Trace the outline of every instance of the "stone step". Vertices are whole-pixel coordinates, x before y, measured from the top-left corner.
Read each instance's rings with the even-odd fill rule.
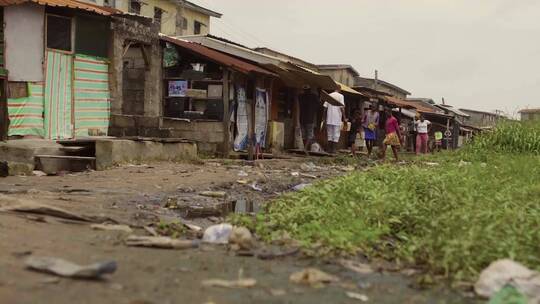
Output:
[[[55,155],[36,155],[35,157],[37,169],[38,169],[48,174],[56,174],[63,171],[78,172],[96,168],[96,157],[77,156]]]

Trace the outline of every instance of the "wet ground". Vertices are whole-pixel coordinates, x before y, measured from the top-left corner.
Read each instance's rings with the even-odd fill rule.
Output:
[[[28,215],[19,213],[0,213],[0,303],[258,303],[358,303],[362,301],[347,297],[346,291],[366,295],[371,303],[466,303],[472,301],[443,287],[421,290],[411,287],[415,280],[402,274],[376,271],[369,274],[361,274],[348,270],[332,261],[324,261],[304,257],[300,254],[268,260],[250,256],[241,256],[224,246],[205,245],[197,249],[173,250],[126,247],[124,243],[127,234],[121,232],[92,230],[87,223],[59,220],[53,217]],[[354,168],[347,166],[326,165],[301,158],[289,160],[272,160],[259,162],[256,166],[234,161],[206,161],[202,163],[164,163],[129,165],[105,171],[38,177],[11,177],[0,179],[0,208],[25,200],[62,208],[78,214],[106,217],[131,226],[137,235],[148,235],[143,226],[157,226],[161,223],[181,220],[204,228],[223,221],[228,212],[256,212],[272,199],[299,185],[347,173]],[[27,270],[23,262],[29,255],[58,257],[82,264],[108,260],[118,261],[118,270],[105,281],[83,281],[57,277]],[[337,276],[341,281],[322,288],[314,288],[289,282],[290,274],[307,267],[315,267]],[[215,278],[233,280],[238,278],[240,272],[244,278],[253,278],[257,280],[255,287],[232,289],[202,286],[201,281]],[[212,197],[205,196],[203,191],[212,191]]]

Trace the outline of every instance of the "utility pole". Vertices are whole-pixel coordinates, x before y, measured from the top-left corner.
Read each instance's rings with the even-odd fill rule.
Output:
[[[379,71],[375,70],[374,86],[374,89],[377,90],[378,88],[378,72]]]
[[[445,103],[445,99],[443,96],[442,98],[442,105],[446,105]]]

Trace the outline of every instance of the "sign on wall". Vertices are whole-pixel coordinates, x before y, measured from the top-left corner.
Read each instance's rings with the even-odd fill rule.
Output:
[[[179,80],[174,80],[176,81],[169,81],[168,84],[168,96],[171,97],[186,97],[187,95],[188,86],[188,82],[183,80],[177,81]]]

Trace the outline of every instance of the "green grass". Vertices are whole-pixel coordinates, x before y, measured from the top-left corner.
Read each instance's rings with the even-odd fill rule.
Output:
[[[300,192],[288,194],[273,202],[253,221],[243,218],[234,220],[250,226],[265,240],[277,238],[285,232],[301,242],[307,252],[322,255],[362,252],[370,257],[384,258],[405,266],[414,266],[424,269],[427,274],[457,280],[474,280],[480,271],[494,260],[508,257],[540,270],[540,168],[537,138],[539,129],[526,125],[507,124],[496,130],[476,138],[473,144],[462,151],[437,154],[406,165],[381,165],[364,172],[357,172],[333,180],[320,182]],[[508,128],[512,128],[522,136],[519,140],[510,139],[516,133],[508,133]],[[439,166],[427,166],[423,161],[438,162]]]

